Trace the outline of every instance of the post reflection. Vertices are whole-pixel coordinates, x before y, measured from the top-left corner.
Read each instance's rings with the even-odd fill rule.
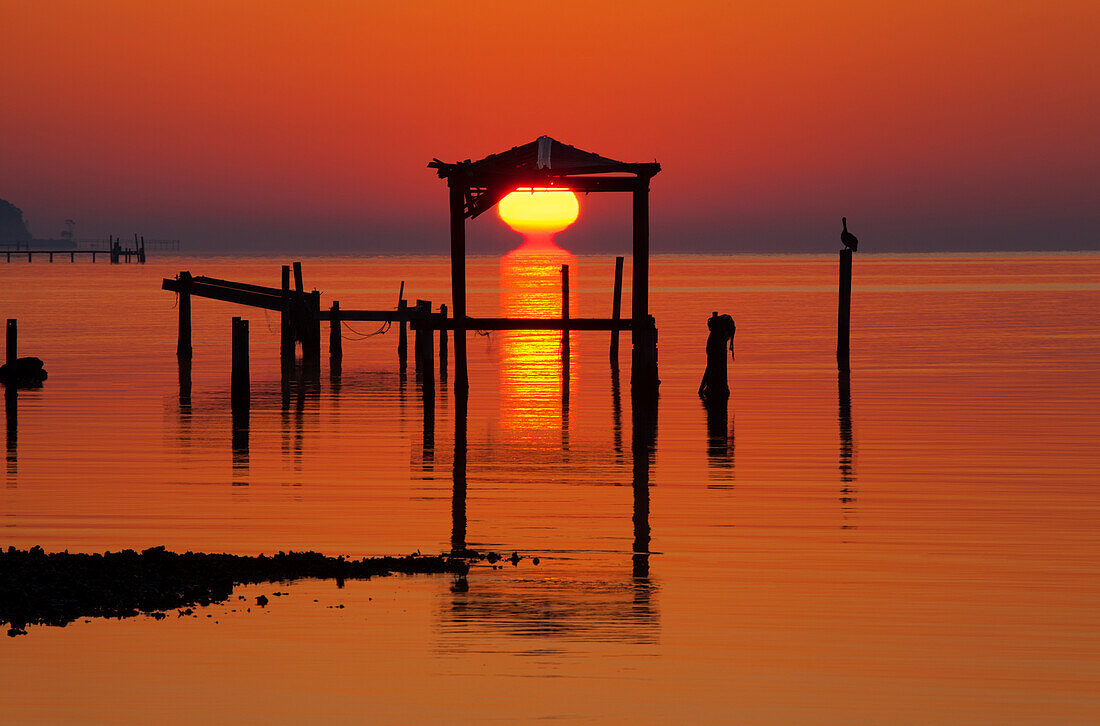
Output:
[[[15,486],[18,469],[18,391],[14,385],[5,386],[6,451],[6,469],[9,486]]]
[[[850,371],[846,370],[838,371],[838,402],[839,446],[838,468],[840,473],[841,489],[841,503],[847,506],[853,503],[855,491],[854,484],[856,478],[854,466],[855,448],[851,411]]]
[[[707,433],[707,455],[708,471],[713,478],[729,480],[734,479],[735,447],[734,423],[730,418],[728,408],[728,398],[716,397],[705,401],[703,405],[706,413]],[[710,485],[719,487],[723,485]]]
[[[501,399],[500,427],[514,443],[533,449],[548,451],[558,447],[554,434],[554,420],[560,423],[560,447],[564,452],[569,450],[569,397],[577,375],[578,341],[567,347],[563,346],[563,335],[557,331],[500,331],[499,336]],[[567,251],[556,247],[527,250],[521,247],[505,256],[499,265],[502,288],[501,312],[504,317],[559,317],[562,312],[562,265],[574,263],[574,256]],[[577,283],[574,273],[570,295],[570,308],[575,309]]]
[[[466,509],[467,483],[467,428],[468,424],[467,395],[465,391],[458,389],[455,394],[455,423],[453,467],[452,518],[451,547],[452,554],[461,555],[466,553],[467,520]]]
[[[306,375],[295,379],[283,377],[281,384],[282,449],[284,457],[290,461],[294,472],[300,474],[302,470],[302,462],[304,445],[305,413],[307,397],[316,403],[320,398],[320,383]]]
[[[249,482],[249,473],[250,413],[247,407],[233,408],[232,415],[232,485],[237,486],[247,486]]]
[[[649,577],[650,538],[649,509],[650,502],[651,470],[655,460],[657,428],[657,397],[653,395],[633,395],[632,400],[632,442],[633,476],[632,481],[634,501],[633,512],[634,537],[633,544],[633,577],[642,579]]]

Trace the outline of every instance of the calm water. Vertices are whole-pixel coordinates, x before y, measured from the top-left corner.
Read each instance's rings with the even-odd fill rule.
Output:
[[[629,335],[623,338],[620,372],[608,366],[608,333],[574,333],[564,383],[559,333],[469,335],[471,389],[466,417],[456,416],[455,393],[439,381],[433,416],[426,416],[415,374],[399,375],[395,331],[363,339],[378,328],[363,322],[346,331],[343,377],[314,385],[279,385],[277,315],[196,298],[193,399],[181,405],[175,369],[176,299],[159,281],[180,271],[278,286],[281,260],[247,258],[155,259],[146,265],[0,263],[0,317],[19,318],[21,353],[44,358],[51,379],[8,409],[0,504],[0,545],[80,551],[149,547],[252,553],[305,548],[352,555],[447,551],[454,545],[539,556],[541,563],[474,570],[468,592],[453,593],[449,577],[386,578],[337,586],[316,581],[241,589],[246,596],[285,590],[264,612],[240,613],[238,601],[200,611],[201,618],[81,622],[0,641],[0,721],[139,723],[577,719],[612,721],[1096,723],[1100,715],[1100,254],[1037,256],[856,256],[850,381],[834,371],[836,257],[660,257],[653,261],[652,305],[660,331],[661,393],[658,410],[633,409],[629,392]],[[304,259],[306,284],[347,308],[393,308],[403,278],[407,297],[450,303],[446,258]],[[470,314],[557,315],[560,259],[543,263],[510,257],[470,260]],[[708,414],[696,399],[710,311],[731,312],[738,326],[728,411]],[[234,437],[228,407],[230,318],[251,319],[253,404],[247,441]],[[610,311],[613,257],[571,259],[572,315],[601,317]]]

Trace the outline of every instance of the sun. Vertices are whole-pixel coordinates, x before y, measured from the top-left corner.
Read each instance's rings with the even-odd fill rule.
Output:
[[[572,191],[565,189],[555,189],[536,188],[532,189],[520,189],[509,194],[498,203],[498,212],[501,219],[514,230],[524,235],[551,235],[566,229],[578,218],[579,204],[576,196]]]

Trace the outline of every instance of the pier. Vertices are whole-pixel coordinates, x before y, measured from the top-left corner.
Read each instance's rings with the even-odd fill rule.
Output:
[[[122,247],[121,238],[109,237],[107,249],[87,248],[82,249],[72,248],[63,248],[51,249],[47,247],[31,247],[28,243],[25,247],[17,242],[14,250],[10,248],[3,250],[7,263],[11,263],[13,254],[19,259],[26,253],[27,263],[32,262],[35,255],[48,257],[50,263],[54,262],[55,255],[63,259],[68,256],[70,262],[75,262],[78,256],[90,256],[92,263],[96,262],[98,256],[106,256],[112,264],[137,262],[143,265],[146,261],[146,245],[144,237],[135,234],[133,247]],[[179,240],[161,240],[157,242],[163,244],[165,249],[179,249]]]

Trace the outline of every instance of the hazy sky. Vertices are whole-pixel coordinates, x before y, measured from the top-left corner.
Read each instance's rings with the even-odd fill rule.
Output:
[[[664,171],[651,184],[654,250],[836,250],[842,214],[867,250],[1100,249],[1100,1],[952,2],[513,2],[199,2],[0,0],[0,196],[21,207],[35,236],[57,236],[66,217],[77,219],[77,237],[134,233],[183,240],[187,248],[447,252],[446,185],[424,166],[435,156],[449,161],[480,157],[547,135],[623,161],[661,161]],[[582,198],[581,220],[561,240],[575,251],[627,249],[629,242],[629,200],[607,194]],[[516,235],[487,214],[469,225],[472,249],[504,249]]]

